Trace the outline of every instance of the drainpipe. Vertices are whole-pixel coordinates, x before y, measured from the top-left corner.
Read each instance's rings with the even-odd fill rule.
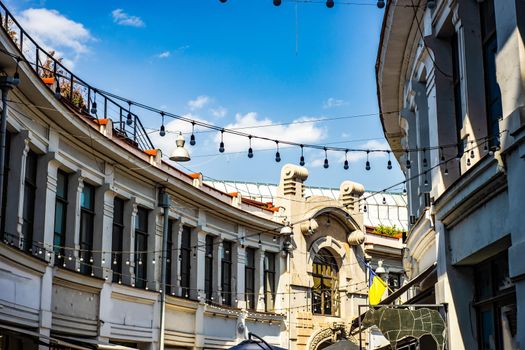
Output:
[[[162,260],[161,269],[161,297],[160,324],[159,347],[160,350],[164,350],[165,328],[165,314],[166,292],[166,279],[167,247],[168,226],[169,220],[169,212],[170,200],[168,195],[165,189],[161,189],[160,196],[160,201],[159,205],[163,210],[163,228],[162,243],[161,262]]]
[[[4,204],[3,203],[4,197],[4,179],[5,175],[4,173],[6,153],[6,144],[7,122],[7,96],[10,90],[17,86],[19,83],[19,79],[16,72],[14,77],[4,76],[0,76],[0,88],[2,92],[2,108],[0,124],[0,203]],[[5,218],[1,216],[1,223],[0,227],[4,227],[3,225]]]

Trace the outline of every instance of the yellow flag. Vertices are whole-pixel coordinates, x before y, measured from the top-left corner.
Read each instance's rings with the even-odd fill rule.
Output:
[[[374,274],[373,280],[369,288],[369,304],[372,305],[376,305],[380,302],[385,291],[387,287],[386,283],[379,277],[375,275]]]

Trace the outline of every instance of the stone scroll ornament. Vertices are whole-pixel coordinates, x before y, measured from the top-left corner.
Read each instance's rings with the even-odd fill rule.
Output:
[[[361,325],[366,328],[376,325],[385,337],[390,342],[392,350],[395,350],[398,341],[407,337],[412,337],[418,340],[425,335],[431,335],[437,344],[439,350],[444,350],[446,337],[445,338],[446,326],[444,320],[438,311],[426,308],[422,308],[415,310],[383,307],[379,309],[371,309],[367,311]]]

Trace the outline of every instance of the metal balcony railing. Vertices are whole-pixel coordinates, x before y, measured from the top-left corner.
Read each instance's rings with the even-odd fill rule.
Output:
[[[18,50],[19,61],[27,63],[32,69],[55,94],[60,100],[92,119],[101,119],[110,118],[113,122],[113,128],[116,135],[126,140],[129,144],[142,150],[155,149],[138,115],[130,111],[130,105],[115,100],[84,81],[73,73],[62,63],[62,59],[55,57],[55,52],[45,50],[26,32],[4,4],[0,0],[0,26]]]

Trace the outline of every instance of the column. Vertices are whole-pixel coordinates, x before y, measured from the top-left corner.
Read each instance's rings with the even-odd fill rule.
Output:
[[[103,278],[105,277],[105,273],[104,268],[110,267],[112,262],[112,258],[111,254],[112,248],[113,208],[114,204],[115,192],[111,191],[112,184],[106,183],[95,191],[95,218],[93,240],[93,250],[95,251],[93,254],[93,272],[96,277]],[[106,262],[102,265],[102,259]],[[102,254],[100,251],[106,252]]]
[[[255,289],[256,293],[255,297],[256,311],[265,311],[264,288],[264,267],[265,251],[261,248],[256,251],[255,258],[255,277],[256,275],[255,284]]]
[[[162,243],[163,215],[162,208],[158,207],[150,211],[148,221],[148,267],[147,271],[148,288],[155,290],[160,290],[160,279],[161,257]]]
[[[427,62],[428,71],[426,79],[426,84],[428,100],[429,126],[429,142],[433,145],[440,145],[457,144],[456,129],[450,127],[454,122],[455,113],[452,80],[452,62],[451,49],[449,43],[445,40],[438,38],[429,36],[424,39],[425,43],[431,50],[436,62],[438,62],[440,68],[447,76],[434,68],[433,63],[429,58]],[[448,176],[443,175],[441,177],[443,188],[435,190],[440,193],[459,177],[459,171],[458,162],[452,160],[446,164],[449,174]],[[454,158],[458,152],[457,147],[448,147],[443,149],[443,154],[446,159]],[[439,170],[443,174],[446,165],[442,165]],[[435,169],[435,175],[437,176],[439,172]]]
[[[199,227],[192,231],[191,244],[192,248],[191,257],[191,261],[190,294],[191,299],[198,299],[202,302],[204,302],[206,298],[204,288],[205,262],[205,243],[206,231],[205,233],[200,225]]]
[[[80,268],[80,263],[78,259],[80,244],[79,246],[80,212],[80,198],[84,185],[83,178],[81,170],[78,171],[73,173],[68,176],[68,202],[66,220],[66,231],[65,244],[66,248],[65,253],[64,262],[67,268],[76,270]]]
[[[214,239],[213,256],[213,282],[212,293],[213,301],[219,304],[223,304],[222,285],[222,272],[221,265],[223,253],[223,248],[222,244],[223,240],[221,237],[217,237]]]
[[[173,251],[171,255],[172,267],[172,282],[175,286],[172,286],[172,292],[176,294],[174,295],[181,296],[182,291],[181,288],[181,277],[180,273],[181,265],[181,239],[182,235],[183,225],[180,219],[174,223],[173,232]]]
[[[135,282],[134,278],[135,256],[134,252],[135,246],[135,242],[134,238],[135,232],[135,220],[137,213],[137,205],[136,198],[133,197],[124,203],[124,218],[128,219],[125,223],[123,234],[123,239],[122,248],[123,252],[122,257],[122,271],[121,282],[130,285],[134,286]],[[110,261],[106,262],[112,266],[112,265],[113,256]],[[129,261],[129,265],[125,263]]]
[[[29,150],[29,136],[27,131],[23,131],[13,135],[11,143],[10,152],[9,169],[7,182],[7,186],[4,190],[6,197],[6,211],[5,224],[6,238],[10,241],[17,241],[16,246],[23,248],[24,243],[22,235],[24,186],[25,175],[26,157]],[[33,244],[30,243],[29,247]]]
[[[234,264],[233,268],[234,272],[234,285],[231,291],[234,291],[234,295],[232,297],[232,306],[244,309],[246,309],[245,282],[246,282],[245,278],[246,251],[244,247],[240,244],[234,244],[233,249],[233,260]],[[244,227],[239,227],[239,236],[241,237],[245,235]]]

